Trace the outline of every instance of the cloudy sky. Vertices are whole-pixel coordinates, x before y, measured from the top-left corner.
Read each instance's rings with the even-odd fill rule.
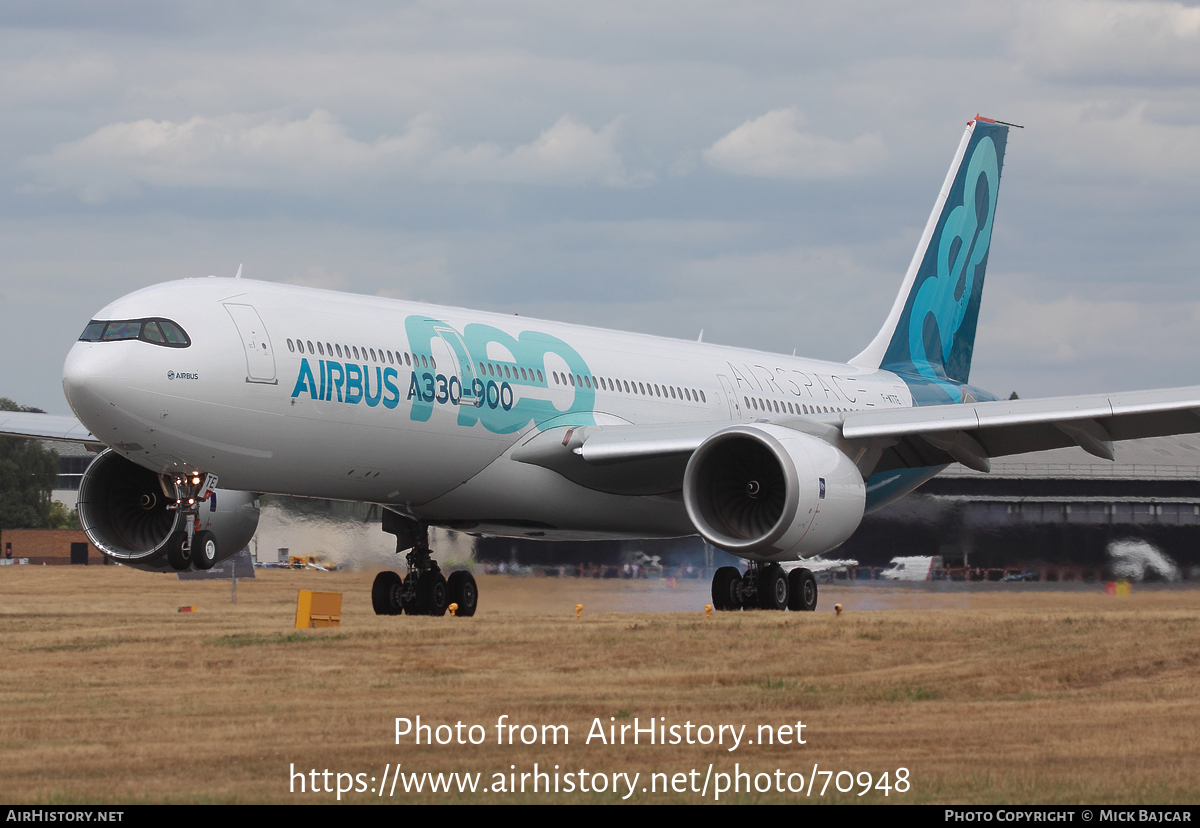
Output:
[[[157,281],[245,270],[246,277],[540,316],[623,329],[718,342],[845,361],[868,343],[888,310],[967,119],[977,113],[1027,126],[1010,134],[972,378],[992,391],[1030,396],[1200,383],[1200,7],[1194,4],[1097,0],[872,3],[704,2],[271,3],[9,0],[0,6],[0,287],[4,363],[0,395],[67,414],[59,383],[64,355],[91,315],[114,297]]]

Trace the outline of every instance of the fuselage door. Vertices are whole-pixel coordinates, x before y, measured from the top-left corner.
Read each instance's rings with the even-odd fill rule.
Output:
[[[731,420],[737,420],[741,419],[740,405],[737,397],[732,388],[729,379],[722,375],[717,375],[721,385],[729,407]]]
[[[454,359],[461,384],[461,397],[466,399],[462,404],[475,405],[474,381],[476,377],[475,367],[466,346],[458,332],[452,329],[438,326],[435,331],[446,345]]]
[[[262,321],[254,307],[250,305],[228,303],[223,305],[229,313],[239,333],[245,352],[247,364],[247,382],[271,384],[277,384],[276,368],[272,346]]]

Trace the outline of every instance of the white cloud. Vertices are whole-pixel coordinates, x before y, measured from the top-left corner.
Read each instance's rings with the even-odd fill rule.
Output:
[[[647,176],[629,175],[614,145],[616,121],[598,132],[565,116],[533,141],[505,153],[497,144],[485,143],[469,148],[441,146],[437,117],[425,114],[413,119],[403,134],[384,136],[369,142],[356,140],[331,113],[317,108],[307,118],[290,120],[264,115],[229,115],[210,118],[198,116],[181,122],[146,119],[107,125],[79,140],[59,145],[48,154],[28,159],[26,164],[37,174],[41,188],[75,190],[85,202],[98,203],[115,196],[136,194],[141,187],[243,189],[328,192],[329,187],[373,178],[406,175],[431,180],[520,183],[561,186],[595,183],[611,187],[643,182]]]
[[[704,152],[704,159],[713,168],[728,173],[769,178],[808,179],[826,179],[863,174],[881,166],[887,158],[887,149],[879,135],[872,133],[863,134],[849,141],[841,141],[800,131],[805,119],[796,108],[774,110],[741,125],[720,139]]]
[[[1190,357],[1196,353],[1193,333],[1200,314],[1200,301],[1183,301],[1174,303],[1082,298],[1076,295],[1069,295],[1049,301],[1038,301],[1000,296],[997,308],[985,313],[981,322],[976,351],[1039,368],[1054,366],[1068,368],[1107,362],[1111,364],[1145,359],[1148,354],[1159,354],[1163,360],[1186,353]]]
[[[1025,5],[1020,22],[1012,34],[1012,43],[1017,57],[1032,74],[1087,83],[1150,83],[1155,85],[1183,80],[1200,81],[1200,8],[1189,7],[1177,2],[1129,2],[1118,0],[1060,0],[1050,3],[1038,2]]]
[[[648,183],[652,178],[648,173],[630,175],[614,145],[618,122],[613,122],[598,132],[564,114],[552,127],[543,131],[536,140],[506,153],[496,144],[481,144],[469,149],[453,148],[442,153],[432,162],[431,172],[434,176],[463,180],[534,184],[578,185],[594,182],[607,186],[627,186],[633,184]]]

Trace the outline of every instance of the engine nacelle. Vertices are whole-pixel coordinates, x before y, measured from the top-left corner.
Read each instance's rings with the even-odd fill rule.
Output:
[[[98,549],[121,563],[149,570],[169,569],[164,550],[173,533],[185,528],[184,515],[169,507],[175,499],[158,474],[107,449],[91,463],[81,480],[77,509],[82,526],[88,538]],[[255,533],[259,518],[257,496],[251,492],[217,489],[213,498],[200,506],[200,529],[212,531],[217,537],[218,561],[230,558],[245,547]]]
[[[796,560],[828,551],[847,540],[862,520],[865,502],[865,483],[857,467],[842,451],[820,438],[775,424],[736,425],[711,435],[693,454],[686,468],[683,492],[687,513],[698,531],[712,545],[744,558],[760,560]]]

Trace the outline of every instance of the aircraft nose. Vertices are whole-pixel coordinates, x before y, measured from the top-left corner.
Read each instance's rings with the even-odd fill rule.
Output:
[[[123,383],[124,379],[119,350],[104,346],[109,343],[77,342],[68,354],[63,369],[63,388],[68,402],[79,418],[87,425],[89,421],[85,413],[97,411],[99,405],[106,404],[111,397],[112,388]]]

